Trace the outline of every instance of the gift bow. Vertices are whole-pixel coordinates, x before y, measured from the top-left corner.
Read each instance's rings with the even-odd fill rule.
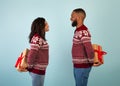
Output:
[[[108,53],[104,51],[101,51],[101,50],[100,46],[98,46],[98,50],[95,49],[94,52],[97,52],[98,56],[98,58],[100,61],[101,63],[102,61],[102,56]]]

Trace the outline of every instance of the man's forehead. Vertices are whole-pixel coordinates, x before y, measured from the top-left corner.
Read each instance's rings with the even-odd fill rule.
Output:
[[[72,16],[73,14],[74,16],[78,14],[76,12],[72,12]]]

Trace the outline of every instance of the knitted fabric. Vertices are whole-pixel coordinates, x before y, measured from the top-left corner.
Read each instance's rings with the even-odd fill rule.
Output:
[[[32,70],[30,69],[41,70],[46,70],[47,64],[48,66],[49,54],[49,48],[48,43],[44,40],[38,35],[36,33],[36,36],[35,34],[31,40],[30,46],[30,50],[28,54],[27,60],[29,65],[28,68],[28,69]]]
[[[94,51],[92,47],[91,41],[91,37],[90,33],[85,25],[82,25],[82,26],[76,29],[74,35],[73,40],[72,53],[73,63],[75,67],[79,67],[82,68],[80,67],[84,68],[92,66],[93,62],[94,58],[93,60],[94,56]]]

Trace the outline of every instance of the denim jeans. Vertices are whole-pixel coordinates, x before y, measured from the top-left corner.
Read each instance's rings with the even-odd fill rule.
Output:
[[[29,73],[32,78],[32,86],[44,86],[44,81],[45,75],[41,75],[30,72]]]
[[[87,86],[88,79],[90,71],[91,71],[91,67],[89,68],[74,68],[74,75],[76,86]]]

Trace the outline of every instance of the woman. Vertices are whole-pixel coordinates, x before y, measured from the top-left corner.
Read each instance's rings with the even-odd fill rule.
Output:
[[[38,17],[38,18],[34,20],[31,27],[31,31],[29,35],[30,51],[29,51],[27,59],[28,63],[28,69],[29,73],[32,78],[32,86],[42,86],[44,85],[44,81],[47,65],[48,67],[49,53],[49,47],[47,42],[46,41],[45,34],[48,30],[49,32],[49,26],[45,19],[40,17]]]

